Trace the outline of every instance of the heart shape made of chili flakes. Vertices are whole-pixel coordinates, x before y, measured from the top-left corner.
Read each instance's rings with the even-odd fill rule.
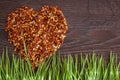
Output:
[[[38,64],[42,62],[47,58],[53,54],[60,46],[63,42],[65,37],[66,31],[67,33],[68,28],[65,17],[64,16],[61,10],[56,6],[45,6],[41,7],[38,11],[34,11],[33,8],[28,7],[24,6],[18,8],[14,11],[9,14],[7,20],[6,30],[8,34],[8,41],[14,46],[14,50],[22,56],[24,60],[28,55],[28,60],[29,59],[31,63],[34,68],[38,66]],[[24,41],[26,45],[27,54],[29,54],[26,56],[25,54],[24,45]]]

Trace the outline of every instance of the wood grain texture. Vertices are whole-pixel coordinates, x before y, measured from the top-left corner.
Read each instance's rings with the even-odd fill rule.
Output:
[[[61,48],[57,51],[61,53],[61,55],[72,53],[73,54],[77,54],[81,52],[86,53],[97,52],[97,55],[103,54],[106,58],[109,56],[109,52],[111,51],[114,52],[115,56],[116,54],[119,60],[120,59],[119,54],[120,56],[120,0],[30,0],[26,1],[22,0],[3,0],[1,1],[0,2],[0,53],[2,52],[3,48],[8,47],[11,55],[13,51],[13,46],[10,45],[7,40],[7,35],[5,31],[5,27],[7,15],[9,13],[16,8],[20,7],[20,6],[24,5],[32,7],[36,10],[40,7],[44,5],[56,5],[60,7],[66,17],[68,23],[69,29],[67,35],[64,42],[61,47]]]

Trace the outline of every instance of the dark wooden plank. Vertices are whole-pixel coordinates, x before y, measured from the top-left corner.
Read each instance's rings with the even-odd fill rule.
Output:
[[[8,47],[11,55],[13,51],[13,47],[8,43],[7,39],[7,35],[5,31],[5,25],[8,12],[9,13],[16,8],[21,6],[24,5],[32,7],[36,10],[40,7],[44,5],[56,5],[60,7],[64,13],[64,14],[66,17],[68,24],[69,28],[66,39],[65,40],[58,52],[61,52],[61,55],[69,54],[70,53],[77,54],[81,52],[88,53],[92,52],[94,51],[98,53],[97,55],[102,54],[105,56],[109,56],[109,52],[112,51],[113,51],[115,55],[119,55],[120,49],[120,15],[119,17],[120,11],[120,1],[118,0],[50,0],[43,0],[45,1],[37,0],[31,0],[27,1],[21,0],[18,1],[14,0],[8,1],[10,0],[2,0],[4,1],[0,1],[0,53],[2,52],[3,48]],[[119,56],[118,56],[119,60],[120,58]]]

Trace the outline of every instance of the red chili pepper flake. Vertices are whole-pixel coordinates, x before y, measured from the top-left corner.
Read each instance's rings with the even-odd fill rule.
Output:
[[[26,55],[25,54],[23,41],[27,42],[26,43],[27,52],[29,60],[30,60],[32,65],[34,68],[38,66],[38,64],[44,61],[45,59],[53,54],[53,52],[57,50],[63,42],[65,37],[66,31],[67,33],[68,28],[65,17],[64,16],[62,12],[59,7],[55,6],[45,6],[41,7],[38,11],[34,11],[33,8],[27,7],[28,6],[23,6],[19,8],[18,8],[14,11],[9,14],[8,15],[7,21],[6,30],[8,34],[8,41],[12,44],[14,45],[14,50],[25,59],[26,59]]]

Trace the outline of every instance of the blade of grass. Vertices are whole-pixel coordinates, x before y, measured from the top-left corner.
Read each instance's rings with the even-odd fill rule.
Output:
[[[107,62],[101,57],[99,58],[94,55],[94,53],[88,60],[88,58],[87,54],[85,58],[84,59],[81,55],[80,61],[76,55],[74,59],[71,55],[61,61],[60,57],[59,57],[55,55],[48,59],[44,62],[40,64],[36,73],[33,70],[29,61],[25,61],[20,57],[21,58],[16,58],[13,53],[12,62],[11,64],[10,61],[8,54],[8,50],[6,48],[5,52],[2,53],[2,57],[0,59],[0,74],[1,78],[0,79],[5,80],[28,80],[26,79],[33,80],[67,80],[109,80],[119,80],[119,72],[118,74],[120,63],[118,65],[114,65],[114,59],[115,59],[113,55],[110,55],[110,63],[108,65],[104,62]]]

